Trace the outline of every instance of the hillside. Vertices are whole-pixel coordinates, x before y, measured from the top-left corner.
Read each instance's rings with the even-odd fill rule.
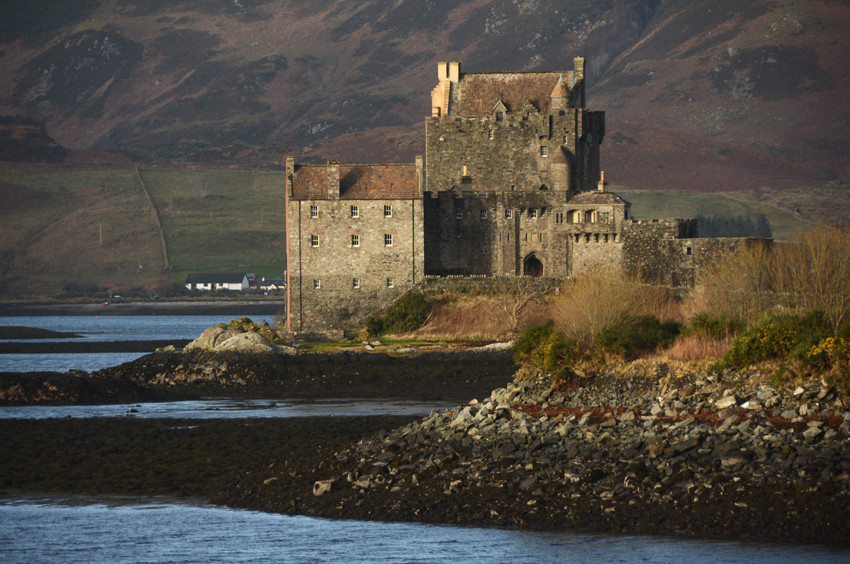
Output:
[[[683,194],[720,194],[750,206],[770,206],[794,215],[779,232],[785,237],[807,222],[847,223],[850,213],[850,107],[846,102],[850,70],[850,5],[840,0],[754,0],[745,4],[728,0],[568,0],[552,4],[535,0],[414,0],[386,1],[154,0],[9,0],[0,4],[0,160],[8,162],[60,162],[88,171],[93,164],[131,170],[133,165],[181,170],[187,167],[256,171],[278,171],[284,153],[302,161],[409,162],[424,149],[424,122],[439,60],[460,60],[465,71],[571,69],[574,55],[588,58],[588,105],[607,112],[607,133],[601,156],[612,189],[638,195],[654,207],[634,210],[641,217],[658,216],[674,208],[689,216],[704,212],[701,203],[683,207]],[[15,168],[3,163],[3,198],[23,214],[4,224],[1,238],[18,242],[2,246],[4,268],[48,260],[20,258],[44,254],[9,229],[39,214],[29,204],[44,201],[25,191],[18,194]],[[26,267],[20,277],[43,276],[37,268]],[[279,257],[265,256],[255,267],[278,262]],[[61,240],[78,240],[72,229]],[[159,243],[146,253],[162,255]],[[150,228],[139,224],[132,232],[144,233]],[[4,204],[4,218],[14,213]]]
[[[119,293],[138,287],[152,294],[167,289],[173,282],[182,282],[188,272],[245,271],[268,277],[279,277],[285,268],[283,196],[279,188],[279,173],[185,169],[136,169],[132,167],[69,167],[57,165],[25,165],[7,164],[0,168],[0,225],[0,293],[13,297],[46,295],[104,287]]]

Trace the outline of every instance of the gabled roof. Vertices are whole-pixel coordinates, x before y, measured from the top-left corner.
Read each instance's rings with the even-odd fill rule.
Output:
[[[340,199],[415,199],[419,197],[419,182],[414,164],[385,164],[383,165],[340,165]],[[293,198],[297,200],[311,200],[328,199],[328,171],[326,165],[296,165],[293,177]]]
[[[213,283],[226,284],[241,284],[246,276],[245,273],[191,273],[187,275],[185,284],[209,284]]]
[[[573,71],[561,72],[495,73],[462,73],[459,82],[452,84],[450,106],[452,115],[463,116],[483,116],[492,114],[494,106],[499,102],[503,102],[509,112],[519,111],[524,102],[528,101],[541,113],[548,113],[553,90],[562,76],[567,83],[572,82]]]

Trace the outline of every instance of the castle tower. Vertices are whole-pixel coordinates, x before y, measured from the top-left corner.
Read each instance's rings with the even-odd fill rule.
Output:
[[[558,80],[550,96],[550,108],[549,106],[550,113],[554,113],[562,115],[568,107],[568,97],[569,95],[567,87],[563,79],[562,75]]]

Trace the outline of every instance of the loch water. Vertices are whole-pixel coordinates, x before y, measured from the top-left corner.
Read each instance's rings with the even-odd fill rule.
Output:
[[[10,564],[93,562],[126,563],[287,562],[340,563],[382,563],[493,562],[516,563],[540,562],[679,563],[755,563],[848,562],[850,551],[825,547],[568,532],[556,533],[415,524],[334,520],[279,515],[218,507],[195,502],[183,503],[175,501],[52,497],[0,499],[0,561]]]

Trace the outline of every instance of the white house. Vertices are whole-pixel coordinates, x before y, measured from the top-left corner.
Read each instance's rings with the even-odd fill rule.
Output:
[[[185,285],[188,290],[212,291],[217,290],[246,291],[249,287],[249,280],[247,274],[243,273],[191,273],[187,275]]]

